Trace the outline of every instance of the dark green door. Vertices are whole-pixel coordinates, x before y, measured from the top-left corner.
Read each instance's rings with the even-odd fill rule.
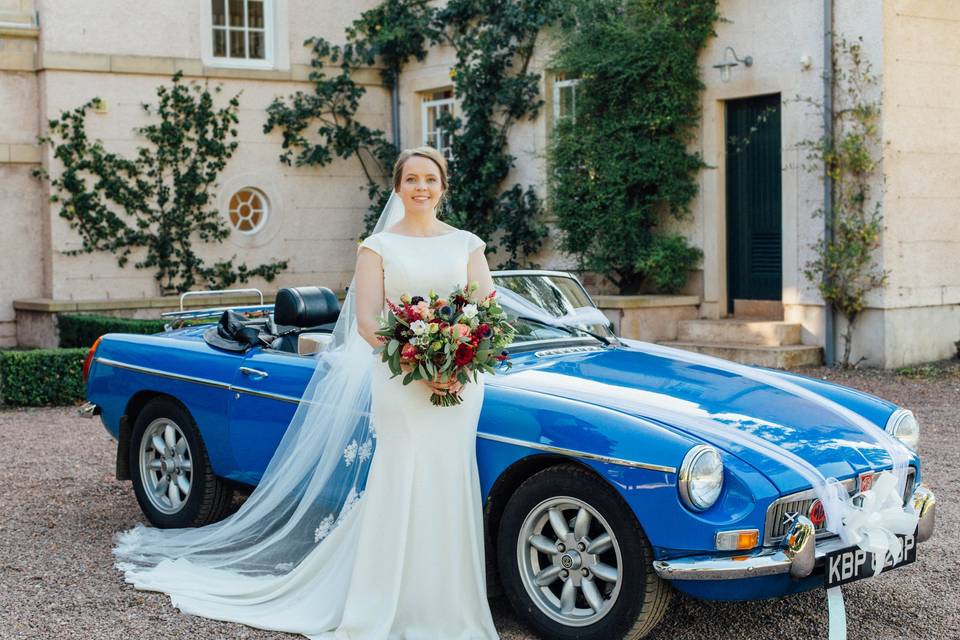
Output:
[[[780,94],[726,101],[726,162],[728,311],[733,311],[733,299],[780,300],[782,293],[782,232]]]

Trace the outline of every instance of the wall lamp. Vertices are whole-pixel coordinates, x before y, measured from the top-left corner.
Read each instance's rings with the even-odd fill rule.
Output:
[[[753,60],[752,56],[746,56],[742,59],[738,57],[735,51],[731,46],[727,46],[724,51],[723,62],[713,65],[713,68],[719,68],[722,82],[729,82],[731,75],[730,69],[740,63],[744,63],[744,66],[749,67],[753,64]],[[729,61],[727,54],[729,52],[733,59]]]

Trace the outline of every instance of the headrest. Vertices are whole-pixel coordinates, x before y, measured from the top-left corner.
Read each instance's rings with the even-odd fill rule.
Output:
[[[340,311],[340,304],[335,294],[329,288],[314,286],[282,288],[277,292],[274,308],[274,322],[279,325],[295,326],[303,328],[321,325],[336,321]]]

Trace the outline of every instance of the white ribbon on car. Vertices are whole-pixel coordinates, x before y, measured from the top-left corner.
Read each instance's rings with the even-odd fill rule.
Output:
[[[872,488],[848,500],[843,517],[845,527],[850,533],[854,543],[865,551],[872,554],[872,575],[879,574],[889,553],[894,564],[901,562],[906,551],[897,534],[912,535],[917,526],[918,517],[916,513],[905,511],[902,504],[902,495],[897,492],[895,477],[888,472],[881,472],[875,480]]]
[[[892,470],[879,473],[872,489],[850,497],[835,477],[827,478],[813,465],[783,447],[765,440],[751,433],[735,429],[723,429],[722,433],[742,446],[758,446],[766,453],[808,480],[824,508],[826,529],[838,535],[845,543],[873,553],[873,576],[878,576],[877,561],[882,569],[889,550],[897,563],[902,557],[903,550],[896,533],[913,534],[919,520],[911,505],[908,511],[903,506],[907,467],[911,456],[906,446],[882,428],[855,412],[824,396],[767,371],[693,352],[682,351],[644,342],[640,348],[649,353],[705,366],[719,367],[755,381],[809,400],[845,418],[865,435],[886,450],[892,462]],[[830,624],[830,640],[844,640],[846,636],[846,618],[840,586],[827,589]]]
[[[519,315],[531,318],[540,322],[560,328],[564,327],[577,329],[584,328],[582,325],[600,324],[604,326],[609,326],[611,321],[601,310],[593,306],[576,307],[561,316],[557,316],[547,312],[540,306],[532,302],[522,295],[504,287],[496,287],[498,299],[507,301],[512,310],[520,311]]]
[[[826,530],[838,535],[844,543],[872,553],[872,576],[878,575],[889,552],[898,563],[904,551],[896,534],[910,535],[915,531],[919,518],[912,508],[904,510],[903,497],[906,487],[906,472],[912,455],[906,446],[885,430],[847,407],[776,374],[757,368],[697,353],[621,338],[625,344],[637,343],[636,347],[649,354],[708,367],[716,367],[805,399],[842,417],[888,453],[893,469],[877,474],[873,488],[851,497],[837,479],[825,477],[817,467],[792,452],[749,431],[718,424],[706,411],[690,407],[681,412],[684,418],[690,419],[701,432],[732,440],[739,446],[759,450],[798,474],[809,482],[824,508]],[[497,292],[524,309],[522,313],[550,324],[609,324],[609,319],[596,307],[579,307],[561,316],[553,316],[521,296],[499,287]],[[846,623],[840,586],[827,590],[830,615],[830,639],[846,638]],[[649,404],[644,410],[651,418],[669,421],[679,414],[675,405],[662,413]]]
[[[897,491],[897,478],[891,473],[885,470],[876,477],[871,488],[844,501],[841,512],[841,520],[853,543],[871,555],[871,577],[880,573],[889,554],[894,565],[902,561],[907,550],[896,534],[911,535],[917,527],[918,515],[911,510],[905,511],[902,505],[902,493]],[[841,585],[827,589],[829,640],[846,640],[846,616]]]
[[[610,320],[602,311],[595,307],[588,306],[586,307],[578,307],[562,316],[558,317],[553,321],[566,325],[585,325],[600,324],[604,326],[609,326]]]
[[[828,609],[828,640],[846,640],[846,618],[842,587],[836,586],[826,590]]]

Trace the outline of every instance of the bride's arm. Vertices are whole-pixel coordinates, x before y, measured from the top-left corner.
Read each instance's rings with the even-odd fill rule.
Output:
[[[469,255],[468,266],[468,283],[478,281],[478,289],[474,293],[472,299],[477,302],[482,299],[494,290],[494,285],[485,254],[483,246],[475,248]]]
[[[381,344],[375,332],[379,329],[378,317],[383,308],[384,298],[382,261],[380,255],[367,247],[360,247],[355,268],[355,300],[358,332],[371,346],[376,347]]]

